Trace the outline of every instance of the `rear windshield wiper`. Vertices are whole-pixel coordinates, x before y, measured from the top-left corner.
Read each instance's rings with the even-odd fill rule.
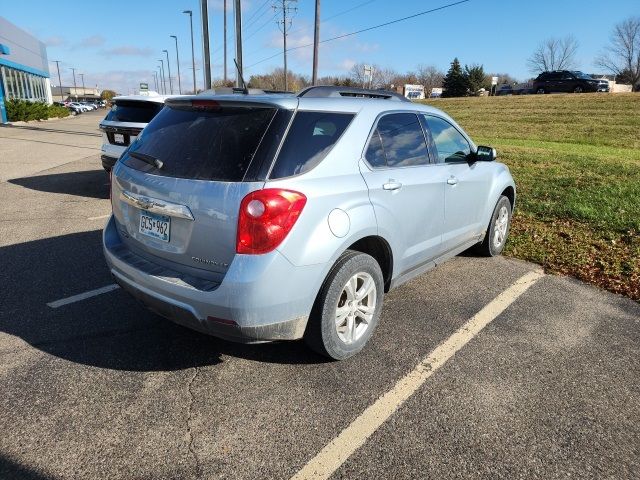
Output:
[[[163,165],[162,161],[150,155],[133,151],[128,152],[131,157],[141,160],[151,165],[156,167],[157,169],[161,169]]]

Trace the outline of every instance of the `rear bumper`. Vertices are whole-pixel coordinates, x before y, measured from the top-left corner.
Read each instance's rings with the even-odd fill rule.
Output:
[[[111,171],[111,170],[115,164],[117,162],[118,158],[107,155],[102,154],[101,157],[101,162],[103,167],[107,172]]]
[[[105,258],[113,276],[118,284],[152,311],[179,324],[201,332],[233,341],[248,342],[298,339],[303,337],[307,322],[315,297],[323,279],[324,265],[316,265],[300,267],[293,266],[286,258],[276,251],[263,255],[237,255],[229,267],[221,283],[209,286],[205,289],[187,278],[181,279],[179,272],[172,272],[157,265],[155,269],[142,265],[150,263],[148,259],[131,260],[134,254],[122,255],[123,246],[113,216],[104,228],[103,243]]]

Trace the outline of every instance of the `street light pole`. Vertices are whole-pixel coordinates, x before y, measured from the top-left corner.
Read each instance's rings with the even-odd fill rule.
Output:
[[[192,10],[186,10],[182,13],[188,14],[190,19],[191,39],[192,60],[193,80],[193,94],[197,94],[196,80],[196,76],[194,46],[193,27],[192,14]]]
[[[84,80],[84,73],[80,73],[79,75],[81,78],[83,90],[83,95],[85,98],[86,100],[86,94]]]
[[[159,86],[160,94],[164,94],[164,91],[162,83],[162,78],[160,70],[160,66],[157,66],[157,71]]]
[[[56,61],[58,60],[52,62],[56,63],[58,76],[59,80],[59,84],[61,101],[64,101],[62,87],[60,74],[59,65],[60,61]]]
[[[161,69],[163,88],[163,89],[165,96],[167,92],[166,87],[166,78],[164,72],[164,63],[163,59],[161,59],[157,60],[161,63]]]
[[[200,0],[201,10],[202,35],[203,49],[202,54],[203,52],[204,89],[208,90],[212,88],[211,78],[210,55],[209,23],[208,12],[208,0]]]
[[[179,94],[182,94],[181,89],[181,79],[179,61],[178,45],[177,36],[175,35],[170,35],[171,38],[174,38],[175,42],[176,50],[176,57],[178,73],[177,72],[178,80]]]
[[[77,101],[77,89],[76,82],[75,71],[76,69],[72,67],[69,69],[71,69],[73,73],[74,87],[74,93],[76,101]]]
[[[154,71],[152,73],[153,75],[155,91],[157,92],[158,90],[157,73],[158,72]]]
[[[314,44],[312,76],[312,85],[317,85],[318,63],[319,46],[320,26],[320,0],[316,0],[315,5],[315,15],[314,38]]]
[[[227,0],[223,0],[223,14],[224,18],[223,25],[223,47],[224,51],[223,58],[224,56],[223,63],[224,63],[223,68],[223,80],[226,87],[228,79],[227,70]]]
[[[236,79],[236,87],[244,87],[242,80],[243,74],[242,41],[242,25],[241,8],[241,4],[240,0],[235,0],[234,6],[235,20],[236,46],[236,58],[237,70]]]
[[[167,64],[168,74],[170,90],[170,94],[173,94],[172,84],[170,68],[170,64],[169,60],[168,49],[167,51],[166,49],[162,51],[166,54]]]

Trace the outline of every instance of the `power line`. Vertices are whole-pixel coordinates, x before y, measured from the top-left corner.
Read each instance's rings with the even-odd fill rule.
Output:
[[[469,2],[470,0],[461,0],[456,2],[455,2],[421,12],[394,20],[345,34],[339,35],[328,39],[322,40],[318,43],[325,43],[348,37],[397,23],[431,13]],[[251,68],[259,64],[279,56],[282,52],[269,56],[244,68],[246,69]],[[290,48],[286,50],[288,52],[299,49],[313,46],[313,42],[308,44]]]
[[[247,21],[247,22],[243,27],[243,31],[249,30],[248,29],[257,22],[270,10],[267,3],[271,0],[266,0],[254,13]],[[267,7],[260,15],[256,15],[260,10],[264,8],[264,6],[268,6]]]
[[[345,14],[362,7],[377,1],[378,0],[368,0],[364,2],[363,2],[348,9],[337,13],[326,18],[319,23],[323,24],[330,20]],[[302,30],[303,29],[299,28],[293,30],[288,33],[292,34],[298,32]]]

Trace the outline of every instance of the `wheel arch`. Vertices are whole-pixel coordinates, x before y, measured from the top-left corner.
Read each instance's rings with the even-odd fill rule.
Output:
[[[359,239],[347,247],[347,250],[352,250],[367,254],[371,256],[376,260],[380,267],[383,275],[385,292],[388,292],[390,287],[393,273],[393,253],[390,245],[384,238],[378,235],[369,235]]]

